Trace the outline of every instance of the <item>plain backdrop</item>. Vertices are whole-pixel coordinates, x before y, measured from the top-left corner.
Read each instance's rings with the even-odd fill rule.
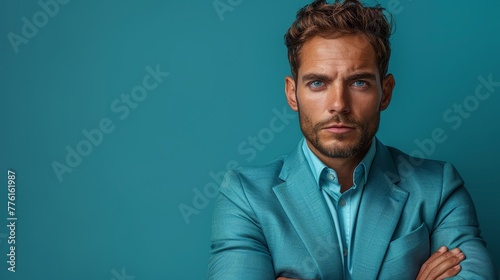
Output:
[[[295,17],[295,12],[309,1],[261,1],[237,0],[159,1],[28,1],[6,0],[0,2],[0,182],[5,186],[0,192],[0,279],[136,279],[206,279],[214,186],[229,164],[262,164],[295,148],[301,136],[297,118],[285,120],[279,130],[270,130],[270,122],[285,111],[284,77],[290,73],[282,37]],[[500,86],[481,89],[482,99],[475,97],[481,78],[500,82],[499,0],[472,1],[391,0],[380,2],[394,13],[397,29],[392,39],[393,53],[390,68],[397,82],[391,106],[382,115],[379,139],[406,152],[452,162],[462,175],[476,205],[483,234],[496,262],[500,266],[499,184],[498,157]],[[7,170],[16,171],[16,273],[8,272],[7,183]],[[436,129],[447,136],[445,141],[429,140]],[[144,79],[156,88],[144,91]],[[461,105],[465,113],[454,111]],[[164,76],[151,76],[156,70]],[[183,217],[180,209],[190,214]]]

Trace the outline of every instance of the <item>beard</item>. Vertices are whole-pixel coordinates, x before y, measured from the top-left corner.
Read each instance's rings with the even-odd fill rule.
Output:
[[[363,123],[357,121],[351,117],[342,114],[338,114],[327,120],[314,124],[309,117],[300,113],[300,107],[298,111],[301,130],[307,141],[313,145],[315,149],[325,156],[332,158],[348,158],[353,157],[367,150],[370,143],[378,130],[380,121],[380,112],[379,112],[369,119],[369,122]],[[334,123],[341,123],[354,128],[354,130],[347,135],[341,134],[335,134],[328,136],[328,139],[323,139],[321,138],[320,134],[325,133],[324,128]],[[336,140],[338,144],[334,143],[327,143],[327,141],[332,139]],[[323,135],[323,138],[327,137]]]

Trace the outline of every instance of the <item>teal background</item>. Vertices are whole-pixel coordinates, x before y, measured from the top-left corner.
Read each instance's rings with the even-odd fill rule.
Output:
[[[7,36],[10,31],[20,35],[24,17],[31,19],[42,8],[35,1],[4,0],[0,2],[0,125],[0,182],[7,186],[7,169],[15,170],[17,177],[16,273],[7,272],[7,189],[0,191],[0,279],[132,279],[195,279],[205,279],[210,240],[210,221],[214,199],[198,200],[204,206],[186,222],[178,207],[182,204],[192,206],[196,190],[203,192],[205,186],[214,181],[209,172],[221,174],[232,160],[240,164],[261,164],[293,149],[301,136],[296,118],[252,156],[237,147],[249,148],[248,137],[260,135],[275,115],[273,108],[282,111],[285,105],[283,82],[289,71],[283,37],[297,10],[309,1],[219,1],[232,7],[220,17],[210,0],[200,1],[74,1],[59,6],[59,10],[16,54]],[[449,138],[427,157],[451,161],[461,173],[475,202],[484,236],[498,266],[500,262],[499,188],[498,157],[500,86],[456,129],[442,118],[444,112],[474,94],[480,75],[500,82],[500,35],[500,2],[491,0],[477,2],[463,1],[400,0],[392,9],[397,23],[390,69],[397,81],[392,104],[383,114],[379,137],[384,143],[411,152],[420,149],[414,141],[429,138],[434,128],[442,128]],[[55,161],[64,164],[68,145],[74,149],[85,137],[80,131],[96,129],[103,118],[109,118],[115,128],[69,173],[64,173],[60,183],[51,165]],[[171,74],[123,119],[110,108],[113,101],[142,83],[147,65]]]

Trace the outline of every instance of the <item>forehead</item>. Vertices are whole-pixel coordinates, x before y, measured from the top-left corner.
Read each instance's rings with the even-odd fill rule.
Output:
[[[356,35],[344,35],[336,37],[327,38],[316,36],[306,42],[302,47],[300,54],[300,60],[299,75],[312,71],[317,72],[353,72],[361,70],[368,71],[375,71],[378,73],[375,50],[366,36],[358,34]]]

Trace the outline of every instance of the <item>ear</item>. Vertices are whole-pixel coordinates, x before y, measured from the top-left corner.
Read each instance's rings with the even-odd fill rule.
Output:
[[[288,76],[285,79],[285,90],[287,101],[290,107],[293,111],[298,111],[298,106],[296,92],[296,85],[295,81],[292,77]]]
[[[379,108],[381,112],[382,111],[385,110],[389,105],[392,97],[392,93],[395,86],[395,80],[392,74],[389,74],[383,79],[382,84],[382,97]]]

